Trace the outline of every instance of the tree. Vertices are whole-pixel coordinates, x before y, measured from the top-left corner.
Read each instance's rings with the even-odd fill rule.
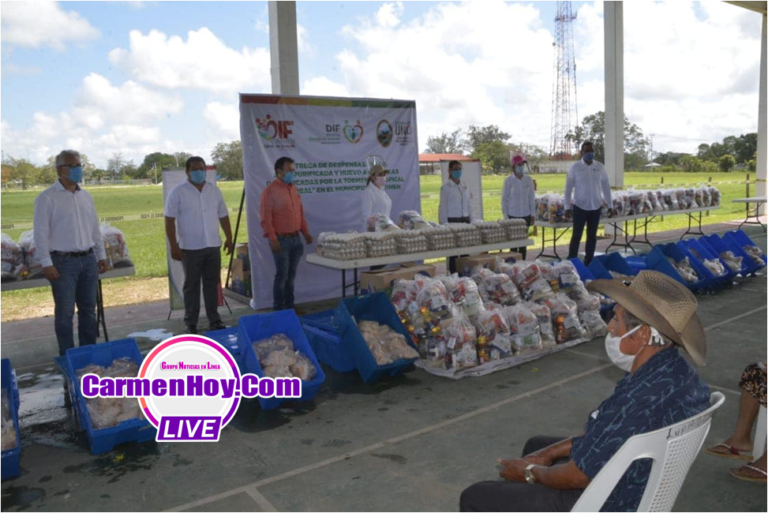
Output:
[[[467,137],[467,145],[474,152],[480,144],[486,143],[485,144],[497,142],[506,143],[511,137],[511,135],[503,131],[496,125],[490,125],[483,127],[478,127],[474,125],[471,125],[468,130]]]
[[[687,154],[683,153],[669,152],[662,153],[657,153],[654,159],[655,162],[663,166],[679,166],[682,158]]]
[[[734,153],[737,163],[741,164],[743,163],[747,163],[756,157],[757,145],[757,133],[741,134],[734,145]]]
[[[2,185],[4,185],[8,184],[11,180],[11,173],[13,170],[12,166],[4,163],[1,165],[2,173]]]
[[[486,174],[497,173],[510,170],[509,150],[509,146],[498,140],[495,141],[479,143],[476,147],[471,156],[476,159],[480,159],[482,172]]]
[[[176,169],[185,169],[185,165],[188,158],[192,157],[192,154],[185,152],[177,152],[173,154],[176,164]]]
[[[451,133],[443,133],[438,136],[428,136],[426,153],[442,154],[449,153],[459,154],[463,153],[465,143],[461,135],[462,129],[458,129]]]
[[[213,162],[217,168],[217,172],[224,178],[231,180],[243,180],[243,164],[242,147],[240,141],[233,141],[229,143],[218,143],[212,152]]]
[[[525,144],[510,143],[508,147],[510,151],[515,152],[519,151],[524,153],[529,164],[532,168],[541,164],[549,158],[548,152],[544,149],[538,146]]]
[[[145,155],[143,162],[137,169],[136,178],[154,178],[156,172],[158,179],[158,183],[162,178],[162,171],[166,169],[171,169],[176,168],[176,157],[170,154],[158,152]],[[181,167],[185,166],[182,162]]]
[[[736,159],[732,155],[728,154],[720,157],[718,163],[720,168],[723,172],[727,172],[731,171],[736,164]]]
[[[54,183],[58,178],[58,174],[55,167],[56,166],[46,165],[38,168],[34,178],[34,183],[42,185],[50,185]]]
[[[125,164],[125,160],[122,153],[117,153],[116,151],[108,161],[107,169],[110,173],[113,179],[119,179],[123,168]]]
[[[585,117],[582,121],[581,126],[577,127],[567,135],[568,140],[575,142],[579,148],[584,141],[592,141],[595,152],[595,159],[601,162],[605,162],[605,127],[604,112],[601,111]],[[625,116],[624,121],[624,146],[625,166],[629,169],[638,169],[647,162],[650,142],[644,135],[640,127],[631,123]]]
[[[38,173],[37,167],[33,164],[24,159],[16,159],[12,157],[7,157],[5,164],[9,166],[10,170],[8,176],[10,182],[19,182],[25,191],[29,185],[33,184]]]
[[[700,159],[691,155],[685,155],[681,160],[681,166],[685,172],[700,172],[702,168],[702,163]]]

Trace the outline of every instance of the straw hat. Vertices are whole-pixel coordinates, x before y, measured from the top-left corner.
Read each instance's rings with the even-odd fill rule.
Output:
[[[646,270],[639,273],[628,287],[620,280],[594,280],[587,285],[588,290],[607,295],[633,315],[645,323],[657,329],[661,334],[679,344],[686,350],[696,364],[702,366],[706,364],[706,342],[704,330],[696,313],[697,301],[693,294],[679,282],[659,272]]]
[[[381,164],[376,164],[370,165],[369,172],[369,176],[373,176],[382,173],[388,174],[390,172]]]

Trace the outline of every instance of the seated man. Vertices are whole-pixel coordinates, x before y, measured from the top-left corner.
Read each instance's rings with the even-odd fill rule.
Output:
[[[697,300],[682,284],[656,271],[642,271],[628,288],[620,280],[597,280],[590,283],[587,289],[610,296],[617,303],[605,342],[609,358],[620,368],[628,373],[617,385],[613,394],[588,416],[584,434],[566,439],[537,437],[528,441],[521,459],[499,461],[504,468],[499,475],[505,480],[476,483],[461,494],[460,511],[570,511],[583,491],[624,443],[632,436],[660,429],[698,414],[709,407],[709,388],[677,349],[681,345],[697,365],[704,365],[706,358],[706,343],[703,328],[696,314]],[[635,511],[644,493],[651,467],[651,460],[640,460],[631,465],[603,506],[603,511]]]

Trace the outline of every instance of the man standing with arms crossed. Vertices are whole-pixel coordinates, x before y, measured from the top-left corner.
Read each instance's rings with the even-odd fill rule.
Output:
[[[182,261],[185,277],[183,288],[185,311],[184,322],[188,333],[196,334],[200,307],[200,289],[202,284],[206,313],[209,323],[209,330],[217,330],[226,328],[218,312],[218,289],[221,277],[221,248],[222,243],[219,231],[220,225],[226,237],[224,244],[227,254],[231,254],[234,248],[227,208],[220,190],[213,184],[206,182],[206,163],[200,156],[188,158],[186,165],[187,180],[175,186],[168,195],[165,206],[165,222],[166,232],[170,245],[172,259]]]
[[[294,308],[294,282],[299,262],[303,254],[304,248],[299,235],[302,233],[307,244],[312,244],[313,238],[309,231],[304,214],[301,198],[294,184],[295,168],[294,160],[288,157],[280,157],[274,165],[276,179],[266,187],[261,196],[260,207],[261,221],[264,237],[268,238],[273,255],[276,271],[273,287],[273,309],[276,311]]]
[[[45,190],[36,198],[34,206],[34,232],[35,252],[42,265],[45,277],[50,281],[55,305],[55,329],[60,355],[64,356],[69,348],[74,347],[73,318],[76,304],[78,312],[78,337],[80,346],[95,344],[97,336],[96,309],[99,274],[107,270],[106,256],[94,203],[90,194],[79,186],[83,178],[83,171],[80,154],[73,150],[64,150],[55,158],[58,181]]]
[[[573,164],[568,172],[565,191],[565,211],[571,210],[571,198],[573,194],[573,226],[568,258],[577,258],[583,232],[585,224],[587,228],[587,237],[584,264],[589,265],[594,256],[597,240],[597,231],[600,219],[600,213],[603,205],[612,208],[611,189],[609,179],[604,165],[594,159],[595,155],[593,143],[586,141],[581,144],[582,160]]]

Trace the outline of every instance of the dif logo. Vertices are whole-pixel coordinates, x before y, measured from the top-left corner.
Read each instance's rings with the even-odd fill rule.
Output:
[[[325,124],[326,136],[340,136],[342,133],[348,142],[354,144],[358,143],[362,138],[364,131],[364,129],[359,119],[355,125],[351,125],[347,119],[343,127],[339,124]]]
[[[288,139],[293,133],[292,131],[293,121],[281,121],[273,120],[269,114],[264,119],[256,118],[256,123],[259,134],[264,140],[271,141],[277,139]]]

